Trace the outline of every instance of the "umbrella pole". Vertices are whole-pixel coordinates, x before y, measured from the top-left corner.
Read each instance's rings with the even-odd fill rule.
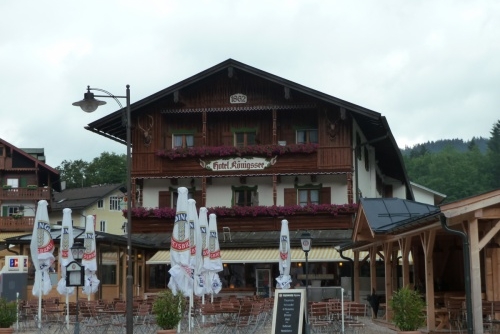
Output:
[[[66,305],[66,325],[68,332],[69,330],[69,301],[68,294],[66,291],[66,301],[65,299]]]
[[[44,277],[43,276],[43,272],[40,273],[42,276],[39,280],[38,302],[38,329],[40,333],[41,331],[41,318],[42,300],[42,282]]]
[[[192,323],[191,322],[192,309],[194,304],[193,299],[193,291],[191,291],[190,298],[190,303],[188,317],[188,324],[189,332],[191,332]]]

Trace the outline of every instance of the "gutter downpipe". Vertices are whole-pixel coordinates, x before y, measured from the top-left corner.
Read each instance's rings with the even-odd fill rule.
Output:
[[[470,261],[470,255],[469,244],[467,235],[463,232],[456,230],[450,228],[447,224],[447,220],[444,214],[440,214],[440,220],[441,224],[444,230],[452,234],[454,234],[462,238],[463,248],[464,267],[465,289],[466,301],[467,333],[472,334],[474,333],[473,326],[473,319],[471,294]]]
[[[343,251],[342,250],[338,250],[340,257],[343,259],[351,262],[351,301],[354,301],[354,263],[353,259],[347,257],[343,255]]]

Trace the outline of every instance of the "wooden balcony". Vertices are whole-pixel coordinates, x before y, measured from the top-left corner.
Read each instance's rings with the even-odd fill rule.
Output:
[[[34,220],[35,222],[35,217],[24,217],[16,218],[12,217],[0,217],[0,232],[22,232],[24,231],[29,232],[33,230]]]
[[[0,201],[3,200],[45,200],[50,201],[51,189],[47,187],[40,187],[34,188],[28,187],[30,188],[9,188],[11,189],[0,188]]]
[[[326,213],[317,213],[315,214],[299,214],[286,217],[291,227],[295,230],[319,230],[348,229],[352,228],[352,213],[333,215]],[[231,217],[223,216],[217,218],[218,233],[222,233],[223,227],[229,227],[232,232],[247,232],[280,231],[281,227],[281,222],[284,217],[251,217],[247,216],[241,217]],[[162,219],[150,217],[133,217],[132,222],[132,233],[170,233],[173,231],[174,219]]]

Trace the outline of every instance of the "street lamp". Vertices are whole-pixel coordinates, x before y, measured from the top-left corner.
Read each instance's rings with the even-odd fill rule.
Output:
[[[75,242],[70,249],[72,253],[74,261],[70,262],[66,267],[67,276],[66,281],[66,286],[72,286],[76,287],[76,311],[74,333],[79,334],[80,333],[79,318],[78,320],[79,312],[79,287],[84,285],[84,268],[81,264],[85,249],[84,245],[80,242]]]
[[[117,102],[121,109],[124,109],[118,98],[126,98],[125,118],[126,136],[127,156],[126,158],[127,170],[126,182],[127,192],[127,246],[128,264],[126,282],[126,334],[133,334],[133,276],[132,268],[133,264],[132,257],[132,243],[131,235],[132,231],[131,210],[131,204],[132,200],[131,191],[131,122],[130,99],[130,86],[126,85],[126,96],[116,96],[105,90],[88,86],[83,100],[73,103],[74,106],[78,106],[84,111],[90,113],[96,110],[101,105],[107,104],[106,102],[95,99],[95,97],[112,98]],[[95,95],[90,91],[100,91],[108,95]]]
[[[301,234],[301,242],[302,250],[304,251],[306,260],[306,308],[305,306],[306,312],[305,311],[306,317],[306,323],[305,327],[306,331],[305,330],[306,334],[309,334],[310,330],[309,326],[308,305],[308,290],[309,284],[308,275],[309,271],[308,266],[308,254],[311,249],[312,242],[312,238],[310,233],[306,231]]]

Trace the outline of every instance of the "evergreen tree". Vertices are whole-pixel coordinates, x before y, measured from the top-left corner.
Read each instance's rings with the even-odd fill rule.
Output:
[[[495,189],[500,187],[500,120],[494,124],[491,133],[490,131],[491,136],[488,145],[488,159],[490,171],[491,178],[490,183],[491,181],[491,186]]]

